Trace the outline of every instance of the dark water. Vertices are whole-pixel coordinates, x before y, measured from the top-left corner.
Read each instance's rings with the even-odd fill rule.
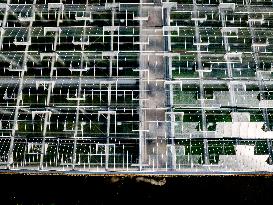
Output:
[[[227,176],[223,177],[219,176],[198,176],[184,177],[186,176],[164,178],[160,177],[149,178],[125,177],[105,177],[59,176],[40,176],[18,175],[0,175],[1,190],[0,193],[0,204],[30,204],[63,205],[90,204],[183,204],[191,204],[195,202],[205,204],[205,202],[228,203],[235,203],[236,201],[245,202],[259,202],[267,200],[271,201],[273,197],[273,182],[272,177],[261,176],[257,177],[246,176],[242,177]],[[162,186],[156,185],[149,183],[151,179],[155,182],[164,182]]]

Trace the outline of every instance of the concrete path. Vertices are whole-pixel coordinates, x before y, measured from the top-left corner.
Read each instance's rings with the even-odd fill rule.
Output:
[[[152,166],[158,169],[167,166],[167,158],[166,154],[167,150],[166,127],[165,123],[166,97],[164,83],[165,77],[164,58],[161,52],[164,52],[162,22],[162,7],[158,4],[153,5],[142,5],[140,9],[140,14],[144,16],[148,16],[148,21],[142,21],[140,31],[140,42],[150,42],[146,45],[141,45],[140,63],[140,69],[149,70],[145,72],[140,72],[140,91],[141,89],[140,98],[145,99],[140,102],[141,106],[140,119],[143,122],[141,130],[147,130],[140,135],[142,153],[141,154],[142,163],[147,165],[148,167]],[[162,1],[145,0],[144,3],[159,3]],[[145,54],[145,52],[150,52],[150,55]]]

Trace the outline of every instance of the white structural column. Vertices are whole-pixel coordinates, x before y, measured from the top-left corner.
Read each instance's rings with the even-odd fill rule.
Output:
[[[20,67],[22,68],[20,72],[20,78],[17,96],[16,103],[15,112],[14,110],[13,129],[11,135],[10,147],[9,150],[8,157],[8,161],[7,168],[11,168],[10,167],[13,162],[13,155],[14,143],[14,139],[16,136],[16,131],[18,128],[18,119],[19,111],[22,99],[23,92],[22,94],[24,80],[24,76],[27,69],[28,56],[29,44],[27,44],[25,48],[24,56],[23,57],[23,61]],[[27,41],[31,41],[31,36],[33,21],[33,19],[31,18],[29,23],[27,37]],[[36,0],[33,1],[32,10],[32,15],[35,16],[35,10]],[[7,2],[7,6],[8,6],[10,1],[8,0]],[[4,15],[8,15],[7,11]]]
[[[219,10],[221,19],[222,27],[221,32],[222,30],[222,36],[224,43],[226,53],[224,57],[225,57],[226,64],[227,66],[227,70],[229,82],[230,105],[231,106],[235,106],[235,98],[234,87],[234,83],[232,83],[233,73],[232,64],[235,62],[231,59],[233,59],[239,56],[241,59],[241,57],[240,53],[234,53],[230,52],[229,40],[228,33],[238,33],[238,28],[231,28],[226,26],[226,11],[234,11],[235,9],[235,4],[233,3],[220,3],[219,6]]]
[[[1,3],[0,6],[1,8],[5,8],[5,11],[2,23],[1,29],[0,44],[0,50],[2,49],[3,45],[3,41],[5,29],[7,22],[9,12],[10,6],[9,8],[10,2],[10,0],[7,0],[7,3]]]
[[[48,10],[57,8],[58,9],[57,22],[57,28],[55,32],[53,46],[53,51],[54,55],[52,57],[50,68],[50,80],[52,81],[46,81],[41,83],[45,88],[46,84],[48,85],[47,89],[48,89],[46,104],[48,106],[50,105],[51,91],[52,93],[55,85],[55,81],[52,80],[53,76],[53,73],[57,59],[58,55],[56,54],[57,44],[60,43],[60,38],[61,32],[60,28],[59,28],[64,8],[62,3],[57,3],[59,4],[48,5]],[[45,111],[41,113],[43,114],[44,112],[44,118],[43,135],[40,158],[39,169],[44,169],[44,159],[46,152],[45,147],[46,135],[47,127],[50,123],[51,112],[49,107],[46,107]],[[38,88],[40,84],[39,80],[38,83],[36,80],[36,88]],[[45,28],[44,27],[44,34],[45,36],[47,32]]]
[[[74,171],[77,160],[76,162],[77,157],[77,143],[79,127],[79,120],[80,106],[80,102],[81,100],[85,100],[85,96],[82,97],[82,73],[84,69],[84,62],[85,60],[83,51],[85,50],[85,44],[83,39],[87,38],[86,37],[86,30],[87,20],[90,20],[85,18],[84,17],[84,22],[83,33],[81,39],[82,39],[81,50],[82,48],[82,53],[80,61],[79,76],[79,82],[77,91],[76,102],[76,117],[74,129],[74,134],[73,139],[74,137],[73,144],[72,163],[72,168]],[[86,6],[86,10],[84,15],[86,15],[87,9],[88,7]],[[89,5],[88,4],[88,0],[86,0],[86,5]],[[86,41],[89,42],[89,41],[90,40]],[[83,129],[83,127],[80,128]],[[80,159],[79,160],[80,162]]]
[[[172,79],[172,60],[173,54],[171,50],[171,33],[173,30],[170,24],[170,19],[171,9],[173,8],[177,8],[177,4],[175,2],[171,2],[167,1],[168,2],[162,2],[162,15],[163,21],[164,51],[166,54],[164,59],[165,63],[164,62],[165,70],[165,79],[164,86],[166,90],[166,105],[165,105],[168,110],[169,114],[165,115],[165,120],[167,124],[166,134],[169,140],[168,141],[167,149],[168,161],[168,166],[171,170],[175,170],[176,168],[176,160],[175,137],[175,115],[173,112],[173,84],[177,84],[177,82],[173,82]],[[179,27],[178,29],[178,34],[179,32]],[[181,85],[181,90],[182,88],[182,83]]]
[[[45,139],[46,135],[47,127],[49,124],[50,123],[51,111],[47,111],[49,110],[45,111],[32,111],[32,120],[34,120],[35,116],[36,115],[40,115],[44,116],[43,132],[42,135],[43,136],[41,146],[40,154],[39,169],[42,170],[43,168],[44,157],[46,152],[45,145]]]
[[[109,155],[110,135],[110,131],[111,119],[110,121],[111,115],[113,115],[115,116],[114,125],[114,134],[116,134],[116,125],[117,127],[116,120],[116,111],[112,111],[110,108],[111,104],[111,100],[112,84],[115,84],[117,87],[117,81],[101,81],[100,84],[100,90],[102,90],[102,85],[107,85],[107,94],[108,110],[106,111],[99,111],[98,114],[98,121],[101,114],[107,114],[107,118],[106,116],[107,122],[107,129],[105,151],[105,169],[108,170],[109,168]],[[115,160],[115,154],[114,157],[114,162]],[[114,168],[115,170],[115,167]]]
[[[142,171],[143,164],[145,160],[145,154],[146,156],[145,147],[145,127],[144,123],[145,119],[145,112],[143,108],[144,108],[144,100],[146,97],[144,89],[145,89],[145,85],[144,80],[145,82],[145,76],[143,72],[139,72],[139,99],[140,97],[139,104],[139,170]],[[142,6],[143,0],[140,0],[139,11],[139,15],[142,16],[144,15],[142,10]],[[144,50],[144,45],[142,44],[140,44],[140,54],[141,56],[141,51]],[[141,34],[142,24],[142,20],[140,20],[139,23],[140,28],[140,32]],[[141,61],[140,63],[140,67],[142,65]]]
[[[199,83],[200,99],[201,107],[202,121],[202,125],[201,125],[203,133],[204,141],[204,162],[205,164],[209,164],[209,158],[208,145],[208,141],[206,138],[206,134],[205,134],[207,130],[206,119],[204,91],[204,84],[203,80],[204,76],[203,74],[204,70],[203,68],[202,61],[201,56],[202,58],[201,51],[201,43],[200,45],[201,39],[199,27],[199,21],[204,21],[204,19],[203,18],[199,18],[198,14],[199,14],[198,10],[198,6],[196,2],[196,0],[193,0],[193,5],[192,20],[196,21],[195,22],[195,42],[194,42],[197,48],[197,70],[199,74]]]

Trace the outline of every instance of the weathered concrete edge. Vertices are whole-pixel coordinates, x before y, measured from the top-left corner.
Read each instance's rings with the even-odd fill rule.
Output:
[[[254,176],[252,177],[260,176],[271,177],[273,176],[273,172],[258,171],[252,172],[241,172],[237,171],[231,172],[204,172],[206,171],[200,172],[117,172],[113,171],[107,172],[96,172],[70,171],[50,171],[28,170],[13,170],[1,169],[0,171],[0,175],[31,175],[36,176],[49,175],[70,176],[102,176],[109,177],[113,176],[118,177],[137,177],[141,176],[158,177],[180,177],[201,176],[199,177],[205,176],[209,177],[210,176]]]

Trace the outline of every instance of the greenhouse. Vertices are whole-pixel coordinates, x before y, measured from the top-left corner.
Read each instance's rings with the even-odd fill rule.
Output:
[[[272,140],[273,136],[273,66],[272,62],[273,54],[273,3],[267,0],[105,0],[0,0],[0,169],[10,171],[44,171],[96,173],[121,172],[178,173],[273,172]]]

